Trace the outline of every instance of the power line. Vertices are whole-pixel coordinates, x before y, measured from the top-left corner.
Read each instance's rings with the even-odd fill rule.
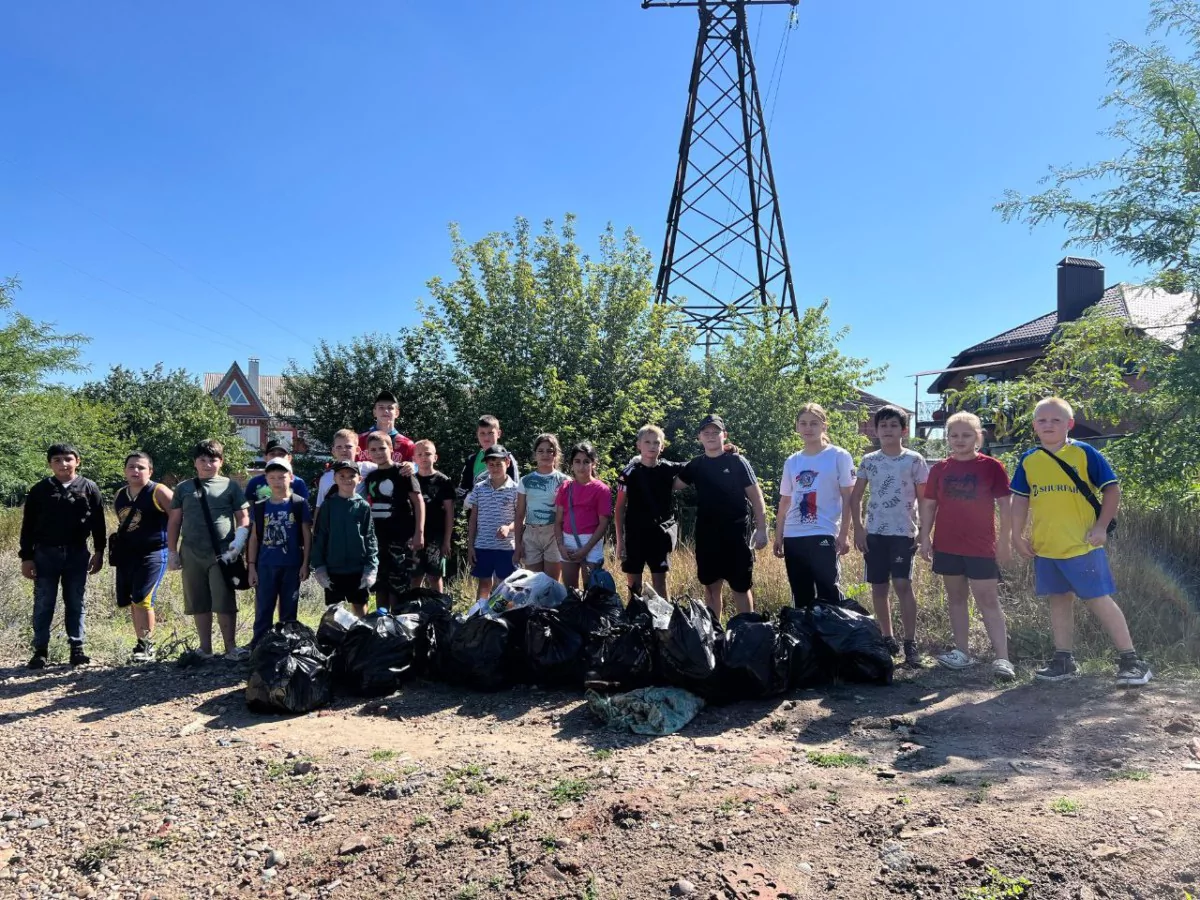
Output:
[[[121,286],[109,280],[81,268],[48,252],[32,246],[10,235],[4,235],[8,240],[26,249],[44,256],[56,263],[77,273],[94,280],[110,288],[149,305],[153,310],[166,312],[189,324],[213,333],[217,338],[206,338],[210,342],[219,344],[240,353],[240,348],[230,341],[249,349],[252,353],[273,359],[287,365],[290,361],[270,353],[261,353],[252,345],[236,337],[177,311],[162,303],[155,302],[149,298]]]
[[[68,194],[38,175],[32,173],[31,178],[38,181],[48,189],[74,204],[104,224],[156,255],[161,257],[222,296],[250,311],[271,324],[274,329],[287,333],[301,341],[310,349],[314,346],[307,337],[291,329],[276,319],[268,318],[264,312],[254,305],[235,296],[212,282],[199,273],[143,240],[79,200]],[[14,161],[6,157],[0,158],[15,168],[19,167]]]

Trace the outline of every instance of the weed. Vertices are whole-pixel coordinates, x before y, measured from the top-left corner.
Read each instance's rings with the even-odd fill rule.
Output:
[[[152,850],[164,850],[174,843],[175,837],[169,834],[166,834],[150,838],[147,843],[147,849]]]
[[[423,814],[419,814],[413,818],[412,825],[415,828],[423,827],[429,825],[432,819],[427,815]]]
[[[488,887],[495,891],[499,891],[504,887],[506,880],[504,876],[498,874],[491,877],[488,882]]]
[[[469,781],[465,788],[465,793],[478,796],[486,794],[489,790],[488,784],[479,779]]]
[[[452,812],[461,809],[463,806],[463,799],[461,795],[456,794],[449,797],[444,804],[443,807],[446,811]]]
[[[788,730],[789,724],[787,720],[782,718],[774,718],[770,721],[769,726],[770,730],[776,733],[782,733]]]
[[[952,774],[942,774],[937,779],[937,783],[947,785],[958,785],[958,780],[956,776]]]
[[[249,796],[248,789],[244,788],[238,788],[232,793],[231,802],[236,805],[244,805],[248,802]]]
[[[1151,775],[1149,771],[1141,769],[1122,769],[1106,775],[1106,779],[1112,781],[1120,781],[1124,780],[1131,781],[1144,781],[1150,779]]]
[[[822,768],[835,768],[866,767],[868,760],[864,756],[842,752],[830,753],[819,751],[808,751],[806,755],[809,763]]]
[[[978,788],[970,792],[967,796],[968,800],[977,804],[983,804],[988,798],[988,788],[981,786]]]
[[[1050,809],[1054,812],[1066,815],[1073,815],[1078,812],[1079,806],[1077,801],[1064,797],[1057,799],[1050,803]]]
[[[503,823],[503,827],[516,827],[527,823],[531,817],[531,813],[526,810],[520,810],[512,813]]]
[[[558,839],[552,835],[545,835],[538,840],[544,850],[551,851],[559,848],[561,845]]]
[[[594,876],[590,876],[586,884],[580,894],[580,900],[599,900],[599,890]]]
[[[718,805],[718,811],[722,814],[727,816],[732,814],[737,807],[738,801],[732,797],[727,797]]]
[[[587,781],[582,779],[568,779],[564,778],[555,783],[550,790],[550,796],[555,805],[560,805],[570,802],[577,802],[583,799],[589,792],[591,788]]]
[[[790,795],[798,790],[799,790],[799,784],[793,783],[782,788],[781,791],[783,795]]]
[[[607,760],[613,756],[613,752],[611,749],[601,748],[593,751],[592,754],[595,759],[600,760]]]
[[[283,778],[290,774],[293,767],[287,761],[279,760],[272,760],[267,762],[267,776],[272,779],[278,779]]]
[[[819,786],[818,782],[814,781],[810,781],[808,784],[808,788],[811,790],[817,790]]]
[[[826,802],[833,804],[838,804],[840,801],[840,796],[839,792],[832,790],[828,790],[827,793]]]
[[[895,799],[895,804],[903,806],[911,805],[912,801],[908,795],[904,794],[899,794]]]
[[[467,884],[454,895],[455,900],[476,900],[479,896],[479,886],[472,882]]]
[[[1011,877],[1004,875],[994,867],[989,867],[987,871],[987,880],[985,884],[977,887],[970,888],[961,896],[966,900],[1020,900],[1031,896],[1032,881],[1022,876]]]
[[[87,874],[98,872],[104,864],[114,859],[126,847],[126,840],[118,838],[119,839],[106,839],[83,850],[74,860],[74,866],[82,873]]]
[[[380,762],[384,762],[389,761],[400,755],[399,751],[391,749],[379,749],[372,752],[370,757],[373,761]]]
[[[395,837],[392,835],[385,835],[381,837],[381,844],[385,846],[390,846],[395,843]]]

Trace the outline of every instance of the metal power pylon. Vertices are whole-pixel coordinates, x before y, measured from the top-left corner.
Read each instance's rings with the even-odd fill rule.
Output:
[[[673,302],[673,296],[685,295],[681,310],[707,345],[716,333],[733,329],[736,315],[769,305],[778,318],[797,315],[796,300],[773,171],[762,104],[747,26],[746,7],[757,5],[798,5],[799,0],[643,0],[642,7],[695,7],[699,14],[699,29],[662,256],[656,284],[656,303]]]

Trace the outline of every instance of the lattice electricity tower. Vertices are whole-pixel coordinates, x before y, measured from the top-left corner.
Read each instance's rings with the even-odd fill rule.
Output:
[[[735,328],[737,315],[769,305],[779,319],[798,312],[768,143],[766,126],[747,26],[746,7],[758,5],[798,5],[799,0],[643,0],[642,7],[696,7],[700,20],[676,175],[669,209],[666,234],[656,287],[656,302],[668,303],[681,294],[687,299],[680,305],[688,323],[696,327],[707,346],[714,334]]]

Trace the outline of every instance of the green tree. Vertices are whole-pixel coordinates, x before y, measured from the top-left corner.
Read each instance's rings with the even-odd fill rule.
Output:
[[[218,401],[205,391],[196,379],[183,370],[166,371],[161,363],[152,369],[136,372],[119,365],[113,367],[102,381],[90,382],[82,388],[83,396],[94,402],[107,405],[112,411],[125,452],[141,448],[155,459],[156,479],[189,477],[193,472],[191,449],[200,439],[219,439],[226,447],[225,473],[241,473],[251,458],[224,401]]]

